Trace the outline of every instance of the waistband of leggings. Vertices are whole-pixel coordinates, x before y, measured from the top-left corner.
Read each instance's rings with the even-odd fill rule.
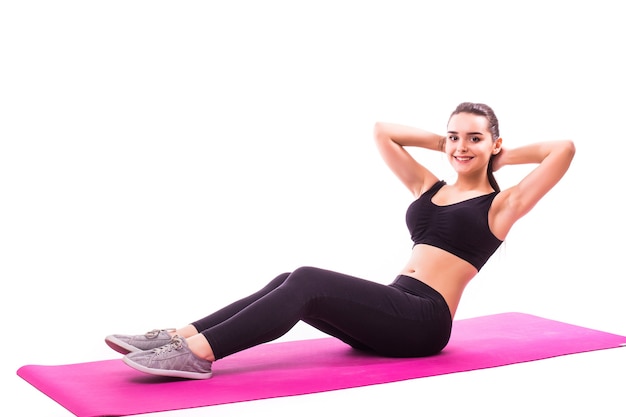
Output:
[[[442,302],[447,308],[448,306],[446,300],[438,291],[418,279],[404,275],[398,275],[390,286],[397,288],[407,293],[417,296],[426,297],[435,301]]]

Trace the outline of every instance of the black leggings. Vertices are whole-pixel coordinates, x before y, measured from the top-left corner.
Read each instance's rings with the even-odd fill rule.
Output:
[[[400,275],[389,286],[331,271],[309,267],[301,267],[290,273],[281,274],[259,291],[191,324],[206,337],[212,347],[216,360],[256,345],[277,339],[284,334],[301,320],[357,349],[370,351],[383,356],[398,357],[415,357],[432,355],[441,351],[449,341],[452,324],[450,311],[444,298],[435,290],[415,278]]]

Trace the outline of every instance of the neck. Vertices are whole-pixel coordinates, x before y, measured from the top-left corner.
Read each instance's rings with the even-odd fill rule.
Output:
[[[481,175],[471,176],[460,175],[458,176],[456,182],[452,185],[456,188],[461,191],[479,190],[483,191],[488,192],[492,191],[493,189],[487,178],[486,174]]]

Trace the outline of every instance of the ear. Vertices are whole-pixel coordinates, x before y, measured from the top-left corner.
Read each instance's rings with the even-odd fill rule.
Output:
[[[502,147],[502,141],[504,140],[500,137],[494,142],[492,152],[493,155],[497,155],[500,151]]]

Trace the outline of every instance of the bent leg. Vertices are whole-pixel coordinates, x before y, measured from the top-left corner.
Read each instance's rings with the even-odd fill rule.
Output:
[[[280,337],[301,320],[360,349],[369,349],[380,354],[390,356],[421,356],[435,353],[444,347],[449,336],[449,327],[447,322],[451,321],[447,307],[433,306],[432,300],[407,293],[397,288],[334,272],[305,266],[293,272],[278,286],[227,319],[201,332],[212,347],[215,358],[219,359],[236,352]]]

